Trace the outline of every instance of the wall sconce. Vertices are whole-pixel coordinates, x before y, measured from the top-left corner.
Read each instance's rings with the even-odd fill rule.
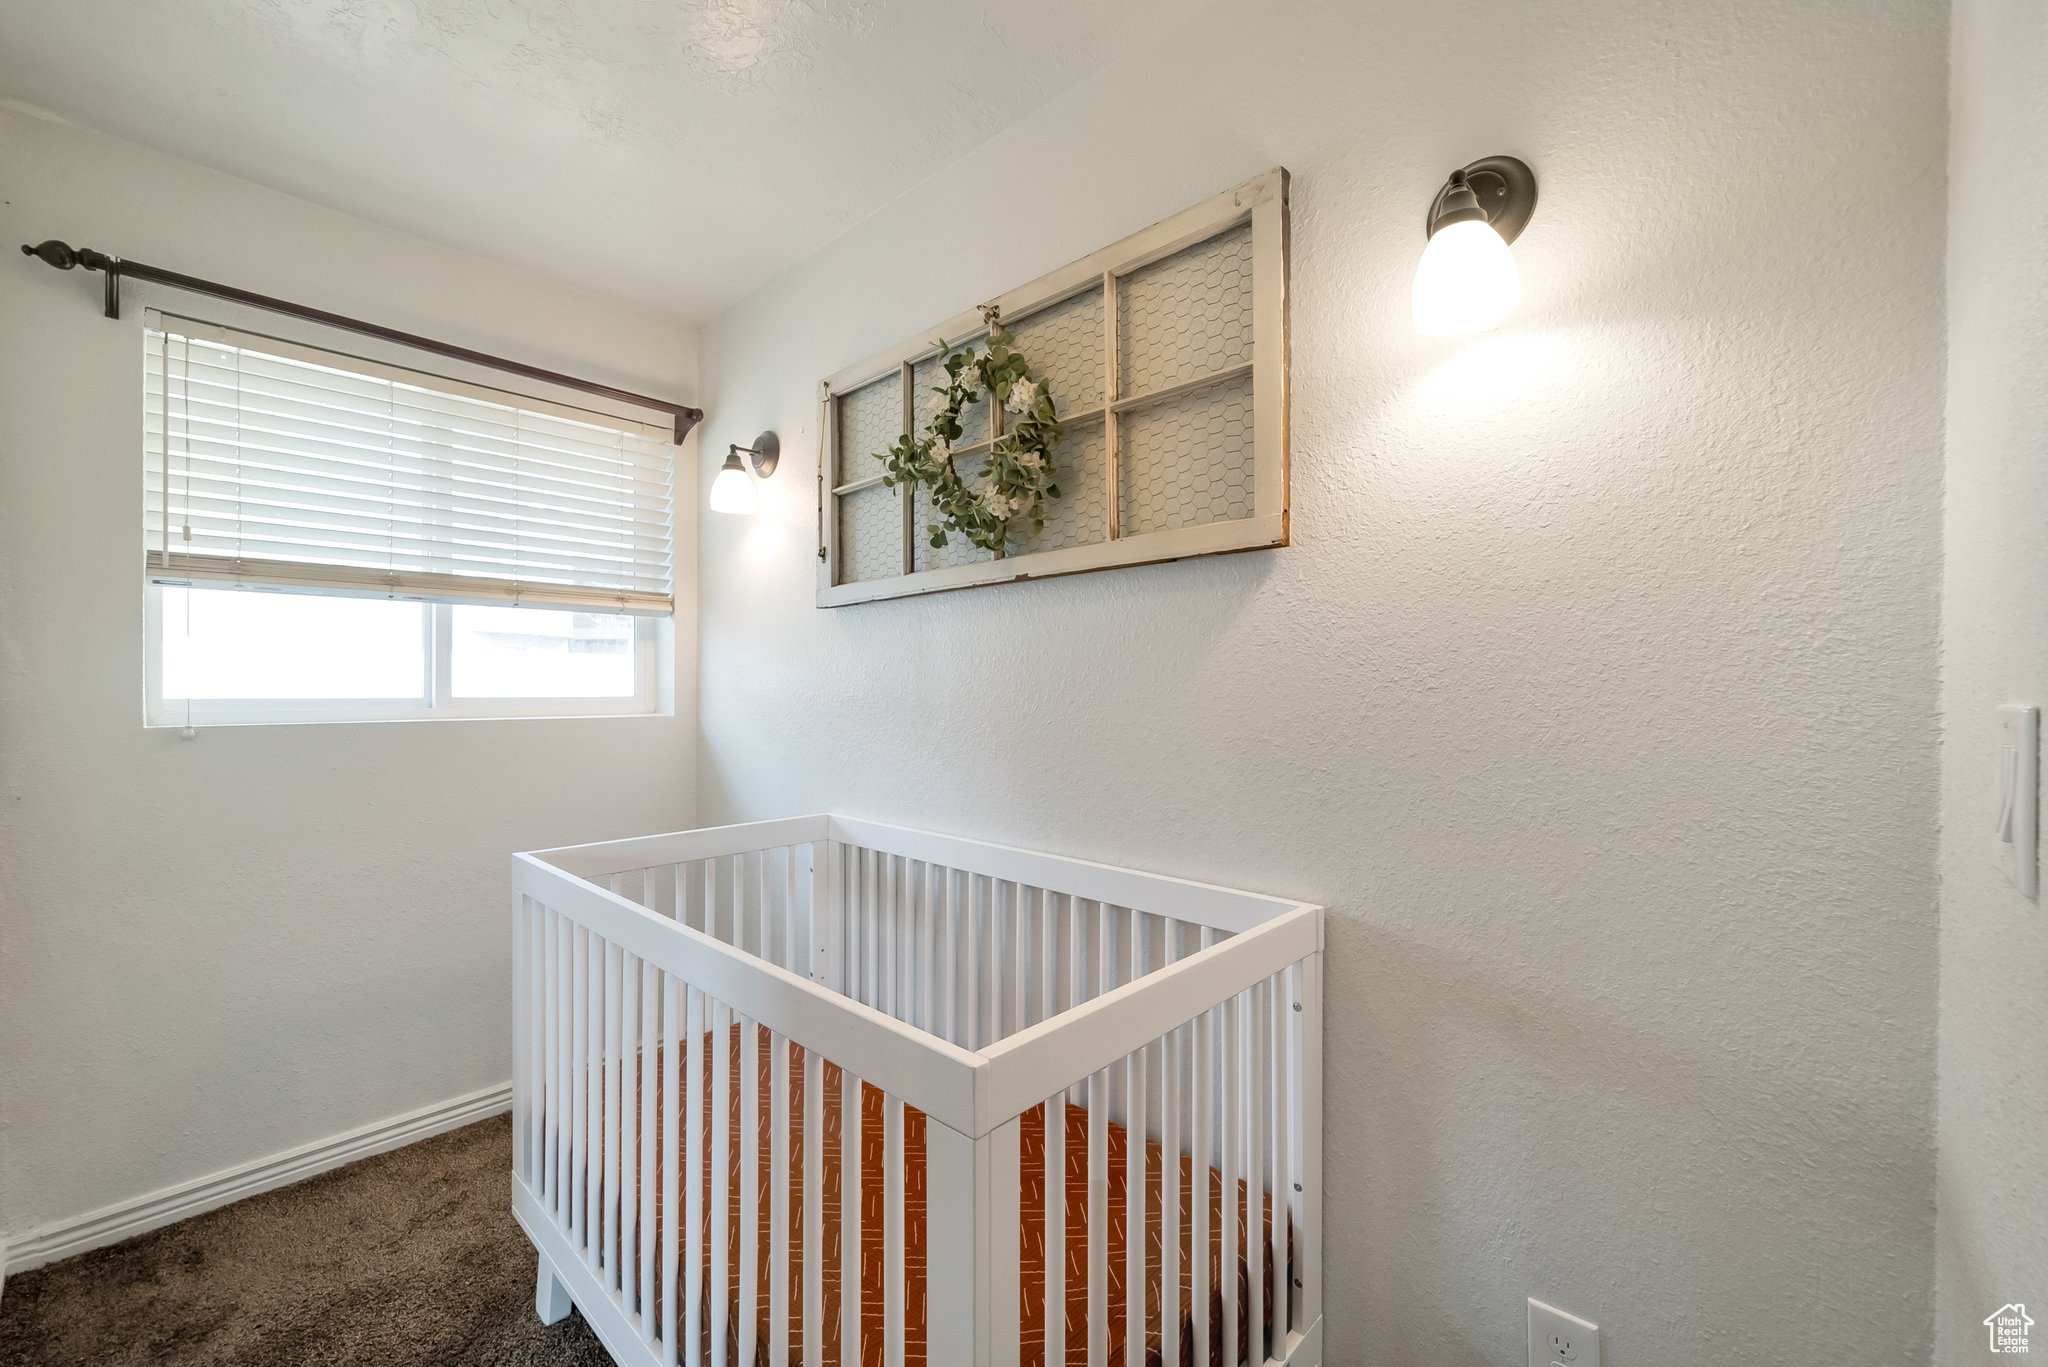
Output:
[[[779,440],[773,431],[765,431],[756,438],[751,446],[730,445],[727,457],[713,481],[708,500],[711,510],[722,513],[744,515],[753,513],[757,506],[756,492],[740,459],[742,452],[747,455],[755,473],[765,479],[773,474],[779,460]]]
[[[1536,206],[1537,188],[1533,171],[1516,157],[1487,157],[1453,172],[1430,206],[1426,226],[1428,242],[1414,276],[1412,304],[1415,328],[1426,336],[1455,336],[1481,331],[1498,323],[1516,308],[1520,300],[1519,275],[1509,246],[1527,225]]]

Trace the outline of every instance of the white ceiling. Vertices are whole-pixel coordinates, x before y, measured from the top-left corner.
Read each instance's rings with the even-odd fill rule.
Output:
[[[696,320],[710,316],[1162,26],[1207,0],[522,0],[20,0],[0,5],[0,95],[298,195]]]

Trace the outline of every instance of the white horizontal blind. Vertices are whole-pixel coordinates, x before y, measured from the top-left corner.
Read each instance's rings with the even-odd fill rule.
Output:
[[[146,330],[146,544],[148,573],[158,582],[225,581],[270,588],[482,603],[516,603],[664,615],[673,610],[673,447],[668,430],[163,315],[153,315]]]

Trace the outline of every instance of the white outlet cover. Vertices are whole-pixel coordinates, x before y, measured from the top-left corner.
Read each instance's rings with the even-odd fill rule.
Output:
[[[1998,745],[1993,779],[1994,857],[2001,874],[2024,896],[2032,898],[2038,894],[2038,876],[2039,708],[2027,705],[2009,705],[1998,708]]]
[[[1599,1367],[1600,1355],[1599,1326],[1531,1297],[1527,1300],[1528,1332],[1528,1367]]]

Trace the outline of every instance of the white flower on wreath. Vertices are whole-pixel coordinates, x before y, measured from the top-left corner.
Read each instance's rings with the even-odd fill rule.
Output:
[[[1043,457],[1038,451],[1026,449],[1017,453],[1016,460],[1020,466],[1034,471],[1042,467],[1044,463]]]
[[[1042,384],[1038,382],[1019,382],[1013,385],[1005,404],[1008,411],[1021,415],[1031,412],[1035,406],[1038,396],[1042,390]]]

